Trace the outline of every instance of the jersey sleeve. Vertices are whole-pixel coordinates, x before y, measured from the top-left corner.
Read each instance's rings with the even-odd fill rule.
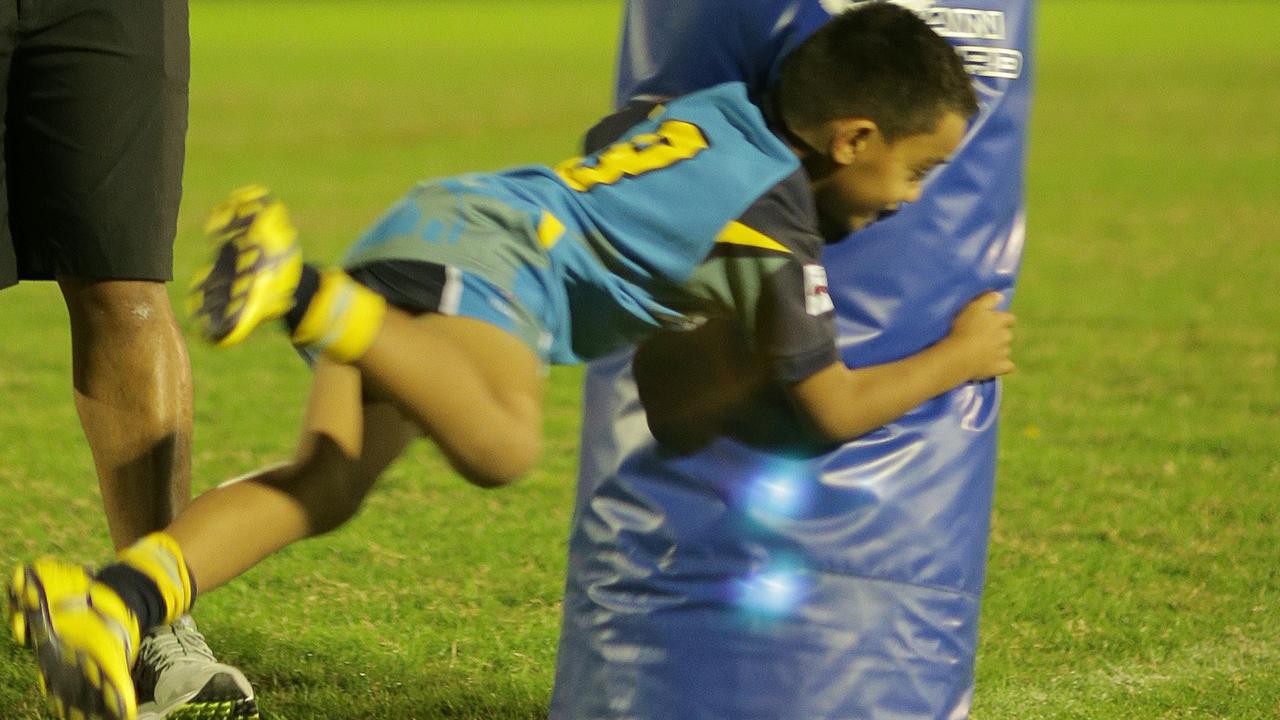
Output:
[[[827,290],[826,272],[820,259],[823,242],[816,230],[816,213],[806,177],[800,169],[755,201],[739,219],[723,230],[707,263],[718,267],[725,279],[724,293],[749,347],[767,362],[776,381],[795,383],[838,361],[833,304]]]
[[[631,128],[646,118],[660,103],[656,100],[635,99],[629,102],[596,123],[586,134],[583,139],[583,151],[588,154],[596,152],[618,140]]]

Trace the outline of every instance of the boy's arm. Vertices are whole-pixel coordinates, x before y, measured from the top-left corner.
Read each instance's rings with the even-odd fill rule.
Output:
[[[894,362],[860,368],[849,368],[840,363],[835,363],[789,386],[791,398],[823,437],[832,441],[845,441],[869,432],[901,416],[919,404],[970,380],[981,380],[1006,374],[1015,370],[1010,355],[1014,315],[995,309],[1001,300],[999,293],[989,292],[971,301],[957,317],[947,337],[916,354]]]

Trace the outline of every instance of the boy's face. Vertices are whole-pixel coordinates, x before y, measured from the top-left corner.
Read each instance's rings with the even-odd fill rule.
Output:
[[[824,230],[842,235],[865,227],[884,213],[897,210],[902,203],[913,202],[920,197],[923,180],[933,168],[945,161],[959,146],[966,131],[967,121],[960,113],[944,112],[933,131],[900,137],[888,143],[872,121],[857,119],[834,121],[829,152],[835,168],[813,183],[815,197]]]

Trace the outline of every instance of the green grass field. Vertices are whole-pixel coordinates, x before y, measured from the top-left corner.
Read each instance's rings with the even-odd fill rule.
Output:
[[[1040,5],[1037,88],[1029,178],[1030,233],[1018,296],[1020,372],[1006,383],[1000,475],[978,669],[977,720],[1280,718],[1280,385],[1280,249],[1280,57],[1273,42],[1280,6],[1273,2],[1046,0]],[[563,158],[608,103],[620,9],[619,1],[264,2],[196,0],[192,9],[193,52],[192,113],[177,272],[185,280],[203,255],[198,228],[207,208],[238,183],[265,181],[289,202],[313,257],[334,258],[351,237],[419,177]],[[219,653],[250,673],[268,718],[541,718],[551,687],[577,434],[578,371],[553,372],[545,458],[532,478],[500,493],[469,489],[425,448],[395,466],[356,521],[332,536],[293,547],[200,602],[197,615]],[[66,314],[53,286],[27,284],[0,295],[0,524],[0,566],[46,551],[94,562],[110,553],[90,459],[71,404]],[[284,341],[268,335],[222,353],[192,344],[197,409],[194,465],[198,491],[289,454],[308,378]],[[0,718],[43,718],[32,665],[23,651],[0,641]]]

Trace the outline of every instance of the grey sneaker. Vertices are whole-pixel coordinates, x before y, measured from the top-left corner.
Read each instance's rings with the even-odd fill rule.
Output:
[[[138,697],[138,720],[258,720],[259,715],[251,685],[238,669],[217,661],[191,618],[185,615],[171,626],[158,627],[142,639],[133,675]]]

